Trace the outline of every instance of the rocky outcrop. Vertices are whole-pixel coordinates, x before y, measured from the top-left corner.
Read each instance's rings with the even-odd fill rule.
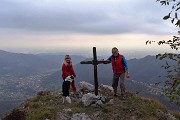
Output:
[[[110,86],[101,84],[99,87],[100,90],[103,91],[109,92],[113,92],[113,88]]]
[[[91,93],[88,93],[84,95],[83,94],[82,101],[85,107],[86,106],[91,106],[89,105],[94,106],[102,106],[103,104],[104,102],[105,104],[106,98],[103,96],[97,96]]]
[[[88,92],[86,91],[90,92],[93,92],[94,90],[94,85],[91,84],[87,82],[83,81],[79,83],[79,87],[81,87],[79,89],[84,92]]]

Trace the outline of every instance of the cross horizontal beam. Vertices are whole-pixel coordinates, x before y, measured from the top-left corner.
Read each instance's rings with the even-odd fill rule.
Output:
[[[94,60],[90,61],[81,61],[80,64],[91,64],[95,65],[102,64],[107,64],[111,63],[111,62],[107,60],[107,61],[102,60],[96,61],[92,61]]]

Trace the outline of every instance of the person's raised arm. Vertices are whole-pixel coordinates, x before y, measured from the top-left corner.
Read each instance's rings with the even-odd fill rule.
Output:
[[[126,71],[128,71],[128,65],[126,60],[124,56],[122,57],[124,65]]]
[[[111,61],[112,56],[111,56],[106,60]]]

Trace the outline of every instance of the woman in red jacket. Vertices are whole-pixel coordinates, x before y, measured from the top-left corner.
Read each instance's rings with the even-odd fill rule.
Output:
[[[62,67],[62,73],[63,83],[62,88],[63,92],[63,96],[67,97],[69,96],[69,92],[70,86],[71,85],[73,92],[77,95],[76,87],[74,81],[74,77],[75,79],[76,75],[73,68],[71,58],[69,55],[66,55],[64,59],[64,61]]]

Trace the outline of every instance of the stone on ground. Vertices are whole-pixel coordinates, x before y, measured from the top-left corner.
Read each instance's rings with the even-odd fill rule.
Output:
[[[83,81],[81,82],[80,83],[80,89],[86,90],[90,92],[94,91],[94,85],[90,84],[90,83]]]
[[[86,106],[90,106],[91,104],[95,104],[99,99],[99,97],[91,93],[88,93],[84,95],[83,94],[82,101],[85,107]]]
[[[71,119],[72,120],[91,120],[89,116],[84,113],[77,113],[73,114],[73,115]]]

